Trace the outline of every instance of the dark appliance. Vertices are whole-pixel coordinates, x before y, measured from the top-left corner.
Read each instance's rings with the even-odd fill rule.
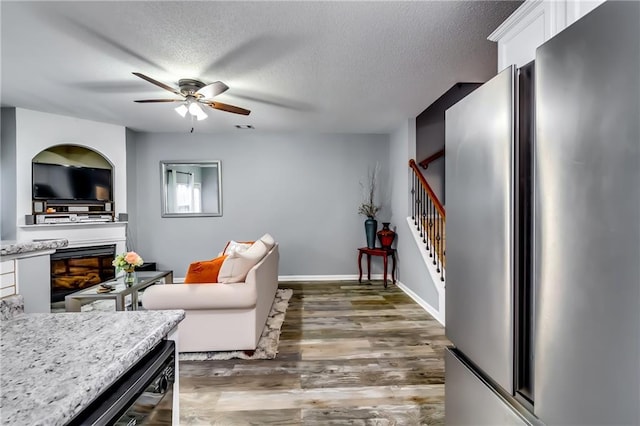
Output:
[[[171,340],[163,340],[147,355],[130,369],[105,391],[91,404],[68,423],[69,426],[138,425],[172,425],[172,414],[173,386],[175,379],[175,342]]]
[[[537,49],[534,68],[506,69],[446,112],[447,270],[446,333],[454,346],[446,354],[446,423],[453,425],[640,425],[640,121],[640,2],[607,1]]]
[[[33,200],[67,200],[90,201],[110,201],[112,197],[112,174],[110,169],[72,166],[43,163],[32,163]]]

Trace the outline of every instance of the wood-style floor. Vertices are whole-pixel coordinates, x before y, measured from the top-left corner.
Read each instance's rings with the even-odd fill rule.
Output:
[[[449,343],[444,336],[444,328],[395,285],[384,288],[380,282],[358,284],[357,282],[338,282],[280,283],[280,288],[290,288],[294,290],[282,329],[278,357],[273,360],[184,361],[180,363],[180,395],[181,425],[439,425],[444,423],[444,347]]]

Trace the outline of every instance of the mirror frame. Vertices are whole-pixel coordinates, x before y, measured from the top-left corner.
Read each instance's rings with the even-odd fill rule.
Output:
[[[168,218],[201,217],[222,217],[222,191],[221,168],[221,160],[201,161],[188,161],[180,160],[172,161],[168,160],[160,162],[161,186],[161,216]],[[168,194],[167,169],[171,166],[211,166],[215,165],[217,168],[217,175],[218,191],[217,196],[218,212],[183,213],[172,212],[168,212],[167,205]]]

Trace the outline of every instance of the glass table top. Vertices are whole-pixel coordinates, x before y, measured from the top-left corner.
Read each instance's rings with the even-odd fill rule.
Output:
[[[171,271],[136,271],[136,283],[130,286],[126,285],[124,282],[124,273],[116,278],[80,291],[73,293],[72,296],[87,296],[92,295],[99,296],[120,293],[128,290],[132,291],[145,286],[150,283],[162,279],[171,273]],[[100,284],[108,284],[113,286],[114,290],[109,292],[98,292],[98,290],[102,288]]]

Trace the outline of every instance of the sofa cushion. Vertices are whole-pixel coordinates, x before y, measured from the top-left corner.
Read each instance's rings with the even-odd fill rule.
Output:
[[[258,263],[269,251],[266,245],[260,240],[258,240],[245,251],[241,252],[236,251],[233,253],[228,255],[222,264],[218,277],[218,280],[222,283],[230,283],[243,282],[245,279],[250,269]]]
[[[184,282],[185,284],[200,283],[217,283],[219,272],[227,256],[224,255],[214,259],[206,261],[199,261],[191,263],[188,269]]]
[[[267,233],[258,239],[261,241],[266,245],[268,250],[271,250],[275,245],[275,241],[273,237],[269,234]]]
[[[227,255],[231,254],[235,252],[243,252],[250,248],[254,241],[246,241],[240,242],[233,240],[229,240],[225,246],[222,252],[223,255]]]

